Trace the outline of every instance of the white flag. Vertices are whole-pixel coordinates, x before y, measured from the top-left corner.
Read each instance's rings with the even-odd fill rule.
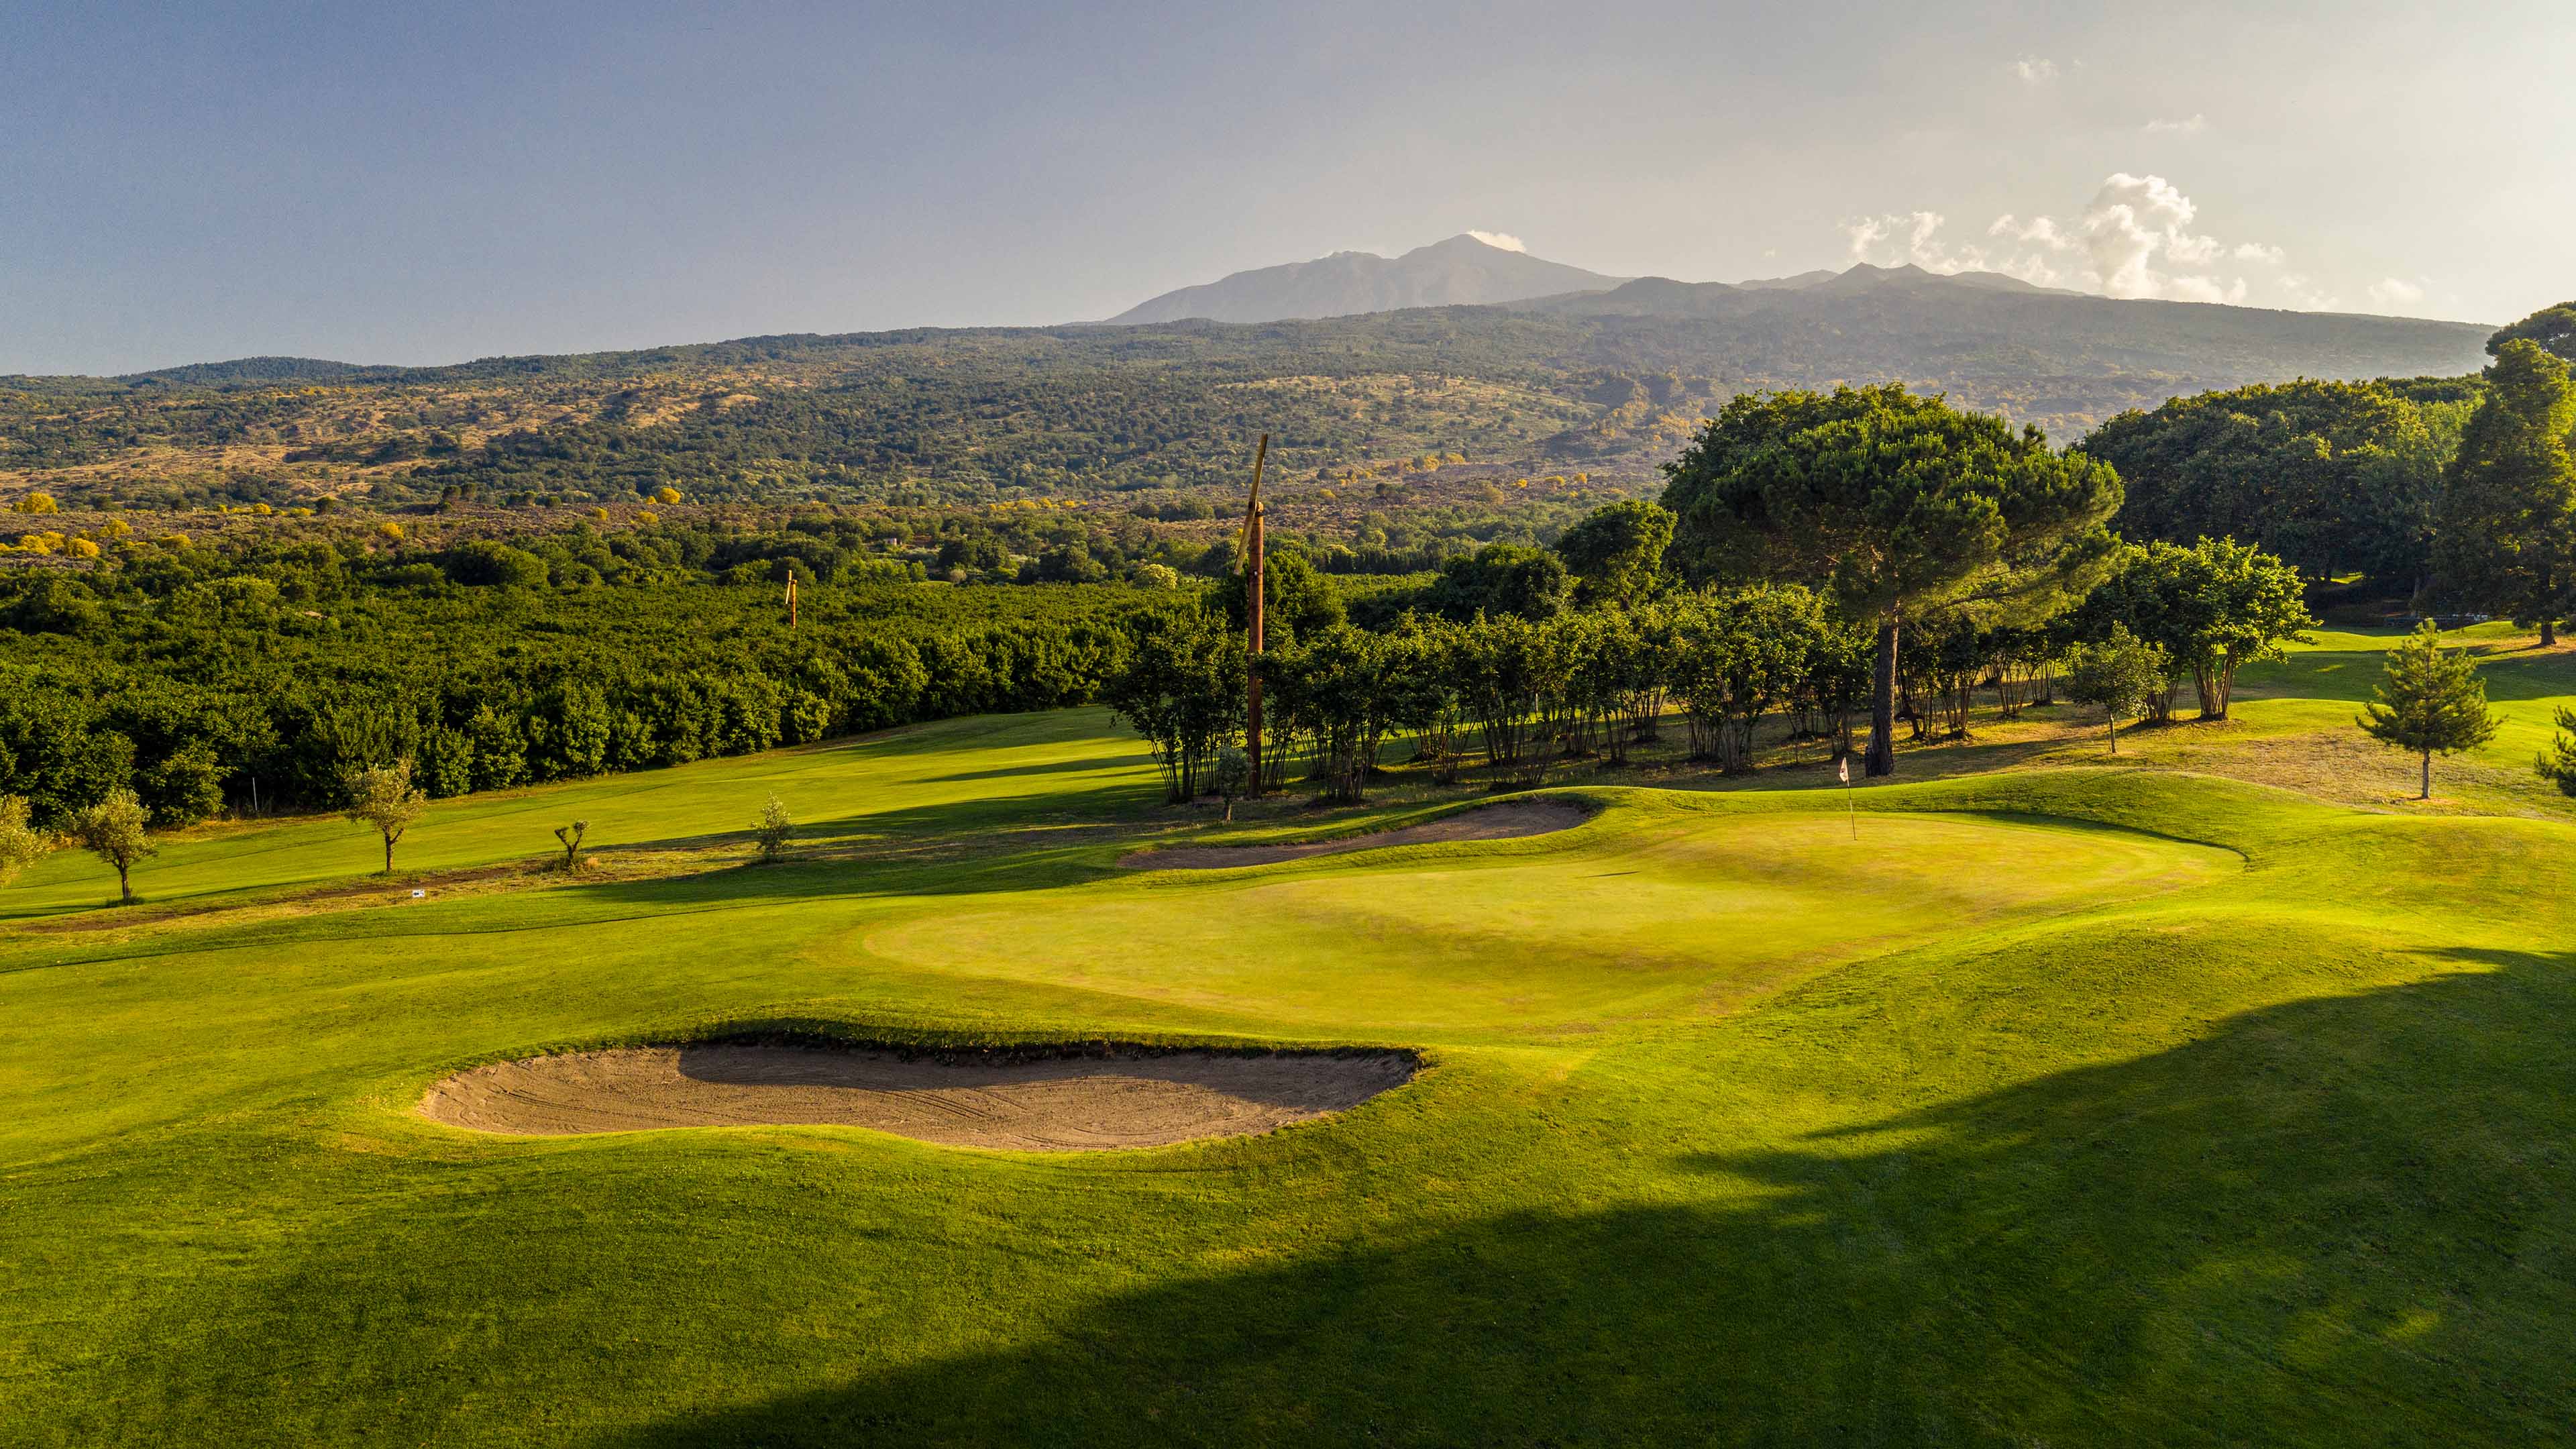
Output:
[[[1838,762],[1838,776],[1841,782],[1847,785],[1849,780],[1848,756],[1844,756]]]

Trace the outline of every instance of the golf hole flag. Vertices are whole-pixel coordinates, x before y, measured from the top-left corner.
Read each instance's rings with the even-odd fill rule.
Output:
[[[1838,762],[1838,777],[1841,783],[1849,784],[1848,756],[1844,756]]]

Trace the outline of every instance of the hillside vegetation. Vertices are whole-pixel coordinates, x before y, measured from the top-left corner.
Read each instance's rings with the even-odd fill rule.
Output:
[[[1508,485],[1522,476],[1583,471],[1635,491],[1729,395],[1769,386],[1895,380],[2039,426],[2064,443],[2119,411],[2242,383],[2473,371],[2488,329],[2461,324],[2095,298],[1859,266],[1825,283],[1754,289],[1644,279],[1604,293],[1494,306],[1432,308],[1302,322],[986,329],[770,337],[633,352],[493,359],[443,368],[383,368],[266,358],[112,379],[0,378],[0,498],[47,492],[67,506],[344,501],[407,504],[463,489],[492,501],[619,502],[677,485],[694,498],[915,504],[1238,488],[1255,436],[1268,431],[1282,477],[1325,483],[1394,476],[1406,462],[1457,456]]]

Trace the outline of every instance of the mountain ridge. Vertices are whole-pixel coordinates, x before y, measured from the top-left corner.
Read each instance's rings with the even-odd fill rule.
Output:
[[[1629,280],[1538,258],[1463,233],[1389,258],[1362,251],[1341,251],[1315,259],[1235,272],[1212,282],[1167,291],[1106,320],[1108,325],[1133,326],[1203,318],[1216,322],[1251,323],[1359,315],[1425,306],[1486,305],[1610,288]]]

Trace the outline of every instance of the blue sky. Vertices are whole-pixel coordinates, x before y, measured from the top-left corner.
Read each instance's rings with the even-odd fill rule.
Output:
[[[1534,253],[1609,272],[1723,281],[1865,260],[1999,268],[2090,291],[2504,321],[2576,294],[2575,4],[2117,5],[1097,5],[130,5],[7,0],[0,27],[0,372],[112,372],[265,352],[417,363],[799,331],[1082,320],[1223,272],[1352,248],[1395,251],[1474,227],[1523,238]]]

